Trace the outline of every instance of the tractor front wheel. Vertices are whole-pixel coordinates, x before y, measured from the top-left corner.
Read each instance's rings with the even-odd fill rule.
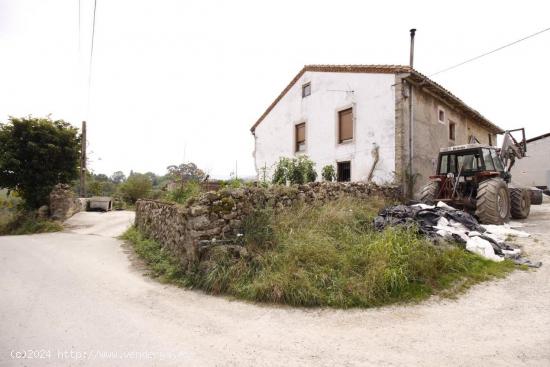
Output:
[[[511,204],[511,214],[512,218],[517,219],[524,219],[528,217],[530,212],[531,198],[529,190],[518,188],[510,188]]]
[[[510,194],[506,182],[500,178],[491,178],[480,183],[477,192],[476,211],[475,213],[482,224],[494,224],[499,225],[503,224],[509,220],[510,208]]]
[[[417,195],[418,200],[424,204],[433,205],[435,204],[435,200],[437,197],[439,189],[439,183],[435,181],[432,181],[427,184],[423,187],[422,188]]]

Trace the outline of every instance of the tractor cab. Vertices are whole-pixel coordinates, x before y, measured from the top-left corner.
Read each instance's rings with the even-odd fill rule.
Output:
[[[438,161],[437,176],[455,177],[463,177],[463,181],[467,181],[472,180],[474,176],[481,174],[484,175],[499,176],[507,182],[510,182],[510,174],[506,172],[498,151],[496,147],[480,144],[467,144],[440,149]]]

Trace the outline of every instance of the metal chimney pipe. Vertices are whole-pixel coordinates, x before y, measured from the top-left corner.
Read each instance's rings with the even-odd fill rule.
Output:
[[[416,29],[412,28],[414,29],[410,29],[410,67],[413,68],[414,54],[414,41]]]

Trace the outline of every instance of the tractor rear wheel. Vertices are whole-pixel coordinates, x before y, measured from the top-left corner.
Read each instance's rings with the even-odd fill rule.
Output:
[[[477,191],[476,210],[475,214],[483,224],[495,224],[499,225],[508,221],[510,212],[510,194],[506,182],[500,178],[491,178],[480,183]]]
[[[510,188],[511,204],[511,214],[512,218],[517,219],[524,219],[528,217],[530,212],[531,198],[529,191],[525,189],[517,188]]]
[[[432,181],[425,185],[419,192],[417,196],[419,201],[425,204],[432,205],[436,204],[434,202],[437,197],[439,188],[439,183],[435,181]]]

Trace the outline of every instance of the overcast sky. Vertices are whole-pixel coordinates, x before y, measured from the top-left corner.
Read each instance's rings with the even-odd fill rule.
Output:
[[[166,166],[192,160],[214,177],[228,177],[237,160],[239,176],[254,175],[253,140],[249,128],[304,64],[408,64],[409,28],[417,28],[415,67],[424,74],[429,74],[550,26],[550,1],[319,1],[179,1],[97,0],[96,26],[90,99],[87,93],[93,0],[81,0],[80,40],[79,35],[79,0],[0,0],[0,121],[5,122],[9,116],[42,116],[50,114],[79,126],[81,120],[88,120],[90,167],[97,173],[111,174],[115,170],[165,173]],[[536,37],[433,78],[502,128],[526,127],[528,138],[550,132],[547,108],[550,103],[550,31]]]

